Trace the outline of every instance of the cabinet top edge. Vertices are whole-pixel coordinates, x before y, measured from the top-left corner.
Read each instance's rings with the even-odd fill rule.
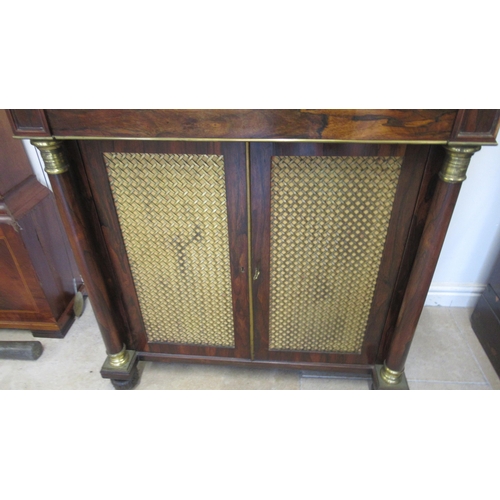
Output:
[[[252,142],[257,141],[385,143],[390,144],[445,144],[449,142],[484,144],[494,144],[500,121],[499,110],[267,110],[193,110],[65,110],[9,110],[14,137],[23,139],[47,137],[77,140],[101,140],[238,141]]]

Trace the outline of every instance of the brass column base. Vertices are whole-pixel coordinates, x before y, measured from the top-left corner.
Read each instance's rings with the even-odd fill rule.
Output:
[[[137,367],[138,359],[137,352],[133,350],[125,350],[122,355],[124,362],[118,366],[116,366],[116,355],[112,356],[108,355],[100,371],[102,377],[110,379],[115,389],[132,389],[139,383],[139,375]]]
[[[384,368],[384,365],[375,365],[373,373],[373,382],[372,389],[377,390],[409,390],[408,383],[404,372],[399,375],[397,383],[390,383],[382,376],[381,372]]]

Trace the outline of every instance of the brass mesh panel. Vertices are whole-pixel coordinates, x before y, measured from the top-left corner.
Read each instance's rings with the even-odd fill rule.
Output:
[[[104,153],[110,183],[149,341],[234,347],[234,335],[226,199],[224,165],[223,156],[209,155],[120,153]]]
[[[367,323],[401,166],[402,158],[396,157],[283,157],[272,158],[271,181],[271,265],[270,288],[270,349],[360,353]]]

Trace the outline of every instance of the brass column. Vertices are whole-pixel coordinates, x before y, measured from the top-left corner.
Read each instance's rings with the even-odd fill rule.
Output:
[[[135,351],[127,350],[120,336],[124,328],[119,317],[113,314],[113,303],[101,269],[103,260],[94,236],[89,228],[80,191],[70,169],[70,165],[64,150],[62,141],[50,139],[37,139],[30,142],[40,151],[45,167],[45,171],[49,174],[58,209],[72,248],[77,263],[85,283],[93,309],[108,355],[100,374],[106,378],[111,378],[116,388],[121,388],[137,378],[136,369],[137,356]],[[120,387],[115,384],[117,380]]]
[[[460,145],[458,146],[445,146],[447,154],[442,168],[439,174],[439,179],[431,205],[413,267],[410,276],[396,325],[384,364],[375,366],[374,377],[374,389],[409,389],[404,372],[405,363],[433,276],[462,182],[466,179],[466,172],[473,154],[479,150],[481,146]]]

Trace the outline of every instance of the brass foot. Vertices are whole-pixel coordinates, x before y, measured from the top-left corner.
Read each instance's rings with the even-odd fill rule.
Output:
[[[101,369],[101,377],[111,379],[113,386],[117,389],[132,389],[139,382],[139,375],[137,369],[138,357],[136,351],[123,349],[121,352],[113,355],[108,355]]]
[[[385,364],[383,365],[375,365],[373,373],[373,382],[372,389],[377,390],[409,390],[408,383],[404,372],[396,372],[387,368]]]

